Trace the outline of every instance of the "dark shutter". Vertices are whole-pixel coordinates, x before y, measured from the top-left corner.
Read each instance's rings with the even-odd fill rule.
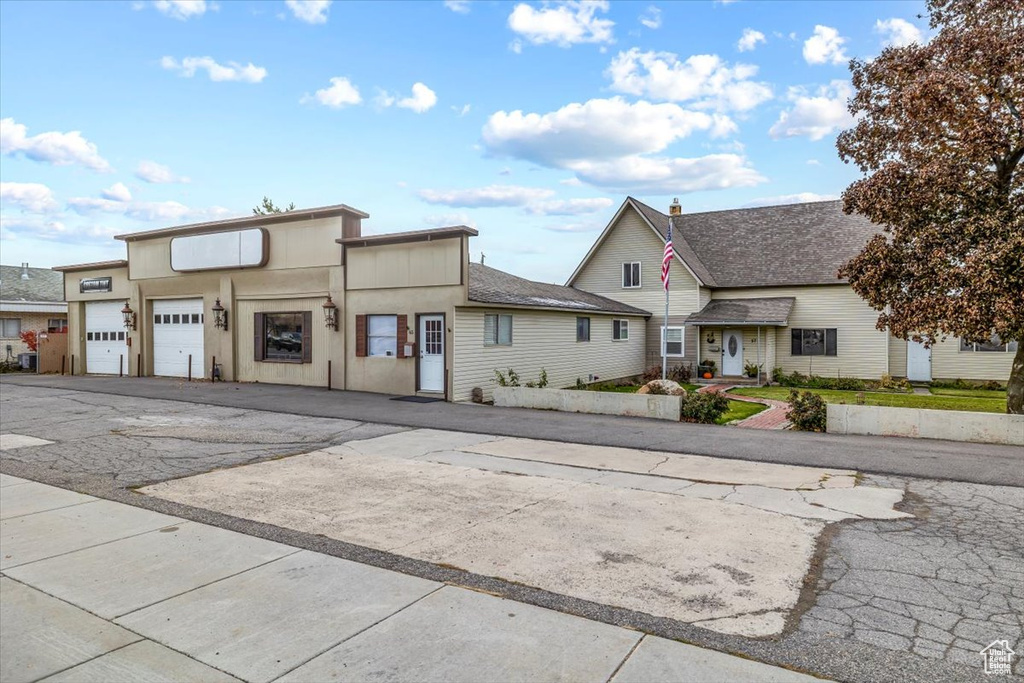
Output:
[[[264,313],[254,313],[254,361],[262,361],[265,357],[265,334]]]
[[[802,329],[793,329],[791,332],[791,355],[802,355]]]
[[[825,355],[832,356],[837,356],[837,329],[833,328],[825,330],[826,337],[825,342]]]
[[[302,363],[308,363],[312,362],[312,343],[311,339],[312,321],[312,311],[306,311],[302,313],[302,330],[301,334],[302,338],[301,344],[302,352]]]
[[[404,348],[408,340],[408,319],[407,315],[397,315],[396,347],[397,345],[396,354],[397,358],[405,358],[404,352]]]
[[[356,357],[367,357],[367,315],[357,315],[355,325],[355,343]]]

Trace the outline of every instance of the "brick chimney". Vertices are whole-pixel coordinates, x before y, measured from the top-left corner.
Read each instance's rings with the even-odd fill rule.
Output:
[[[681,206],[679,202],[678,198],[674,198],[669,208],[669,215],[674,217],[675,216],[681,216]]]

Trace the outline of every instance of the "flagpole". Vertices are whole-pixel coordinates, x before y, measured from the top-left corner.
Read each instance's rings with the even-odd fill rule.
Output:
[[[667,347],[668,341],[667,336],[669,313],[669,273],[666,271],[664,286],[665,294],[665,303],[664,318],[662,336],[662,380],[667,379]],[[672,218],[670,215],[669,220],[669,240],[672,240]],[[668,267],[670,269],[670,261]]]
[[[674,198],[669,211],[668,233],[666,237],[666,244],[662,262],[662,277],[665,294],[665,307],[662,334],[662,380],[667,379],[667,358],[669,311],[670,281],[670,273],[671,263],[674,258],[673,231],[675,216],[681,215],[681,206],[677,198]],[[685,349],[680,350],[685,354]]]

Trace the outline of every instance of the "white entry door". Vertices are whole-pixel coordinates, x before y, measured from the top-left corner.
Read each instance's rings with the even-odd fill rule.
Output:
[[[86,372],[90,374],[119,374],[128,369],[129,349],[126,345],[126,332],[121,311],[124,305],[124,301],[87,302],[85,313],[86,347]]]
[[[440,315],[421,315],[419,325],[419,390],[430,392],[444,392],[445,352],[444,348],[445,340],[444,317]]]
[[[907,340],[907,379],[911,381],[927,382],[931,382],[931,350],[925,347],[923,343],[916,342],[912,340]]]
[[[722,376],[739,376],[743,374],[744,365],[743,360],[743,352],[742,333],[738,330],[727,330],[723,333],[722,370]]]
[[[189,373],[189,360],[191,356],[191,377],[199,379],[204,378],[204,316],[202,299],[176,299],[174,300],[156,300],[152,301],[153,325],[153,373],[157,376],[187,377]]]

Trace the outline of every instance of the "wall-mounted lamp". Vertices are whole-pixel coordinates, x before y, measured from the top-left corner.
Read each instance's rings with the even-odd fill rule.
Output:
[[[336,331],[338,330],[337,309],[339,309],[328,294],[326,301],[322,305],[324,311],[325,321],[325,326],[329,329]]]
[[[714,344],[716,341],[715,335],[713,331],[710,331],[707,336],[706,340],[708,344]]]
[[[128,300],[126,300],[124,308],[121,311],[123,318],[124,327],[128,330],[137,330],[136,314],[130,307]]]
[[[228,312],[222,305],[218,297],[212,309],[214,316],[214,325],[216,329],[228,330]]]

